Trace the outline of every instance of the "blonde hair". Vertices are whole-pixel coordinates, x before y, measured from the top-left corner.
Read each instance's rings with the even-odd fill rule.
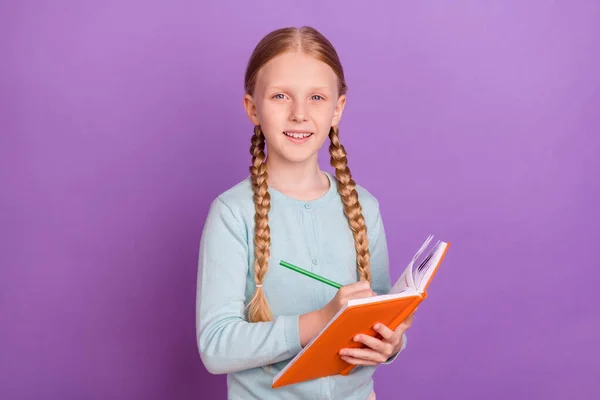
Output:
[[[248,305],[248,318],[250,322],[270,321],[272,317],[262,286],[267,271],[270,254],[270,233],[269,224],[270,196],[268,191],[265,149],[265,139],[260,126],[255,126],[251,142],[250,152],[252,156],[252,164],[250,168],[255,208],[255,226],[254,237],[255,247],[254,276],[257,287]],[[345,94],[347,89],[342,66],[336,51],[330,42],[319,32],[313,28],[305,26],[300,28],[282,28],[269,33],[258,43],[249,60],[245,76],[245,90],[249,95],[254,92],[258,72],[263,65],[276,56],[289,51],[301,51],[329,65],[337,75],[339,95]],[[339,130],[337,126],[332,126],[329,133],[330,143],[329,149],[331,158],[330,163],[336,169],[337,189],[343,202],[345,214],[353,234],[357,259],[357,270],[361,279],[371,282],[369,246],[366,227],[355,184],[348,166],[347,154],[339,138]]]

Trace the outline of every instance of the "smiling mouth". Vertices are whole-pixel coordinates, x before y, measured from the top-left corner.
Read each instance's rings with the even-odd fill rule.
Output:
[[[313,133],[309,132],[292,132],[284,131],[283,134],[291,138],[298,139],[304,139],[309,137],[312,136]]]

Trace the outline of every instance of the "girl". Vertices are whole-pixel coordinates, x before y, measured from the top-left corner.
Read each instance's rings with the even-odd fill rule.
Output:
[[[210,373],[227,375],[228,399],[375,399],[372,376],[377,364],[391,362],[406,345],[405,331],[410,325],[410,319],[393,331],[385,326],[374,326],[383,339],[359,335],[354,339],[365,344],[366,348],[342,349],[339,355],[347,362],[358,366],[347,376],[332,376],[275,389],[271,387],[273,378],[305,345],[309,343],[348,300],[385,293],[390,289],[390,282],[386,239],[377,200],[366,190],[354,182],[348,167],[345,149],[340,143],[338,126],[345,106],[347,86],[337,53],[329,41],[312,27],[281,29],[271,32],[258,43],[247,65],[244,104],[247,115],[254,127],[250,150],[252,156],[251,175],[220,195],[212,202],[204,227],[200,245],[197,291],[197,342],[202,361]],[[344,284],[339,290],[279,266],[279,260],[285,260]],[[330,140],[331,165],[336,169],[335,177],[319,169],[318,152],[328,136]]]

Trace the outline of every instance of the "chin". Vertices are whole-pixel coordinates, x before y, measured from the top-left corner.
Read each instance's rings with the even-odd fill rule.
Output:
[[[316,156],[317,152],[305,153],[304,152],[288,153],[280,154],[278,157],[287,163],[300,164],[308,162]]]
[[[314,147],[296,148],[292,148],[285,146],[282,148],[280,148],[275,151],[276,155],[274,158],[278,159],[283,162],[286,163],[300,164],[308,162],[314,159],[318,154],[319,149]]]

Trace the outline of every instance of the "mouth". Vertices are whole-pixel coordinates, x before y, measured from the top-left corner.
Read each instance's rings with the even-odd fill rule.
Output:
[[[303,143],[307,141],[313,134],[312,132],[304,131],[284,131],[283,134],[294,143]]]

